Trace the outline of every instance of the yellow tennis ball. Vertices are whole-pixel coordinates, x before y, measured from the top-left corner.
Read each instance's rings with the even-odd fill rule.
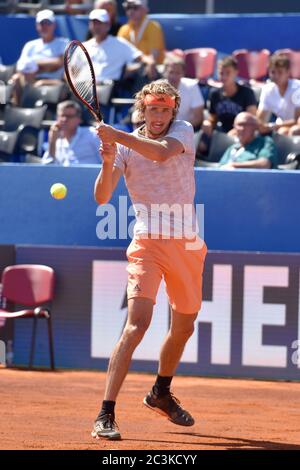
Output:
[[[63,199],[66,197],[67,193],[67,189],[65,185],[61,183],[56,183],[52,185],[50,189],[51,196],[56,199]]]

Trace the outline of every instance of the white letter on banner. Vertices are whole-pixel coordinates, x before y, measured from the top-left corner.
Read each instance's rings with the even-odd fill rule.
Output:
[[[97,216],[103,217],[103,219],[99,221],[96,227],[96,234],[99,240],[104,240],[108,239],[112,240],[116,240],[116,211],[115,207],[111,204],[99,205],[96,211]],[[108,215],[104,218],[105,213]],[[105,230],[106,226],[108,228]]]
[[[279,346],[263,345],[263,325],[275,325],[284,326],[286,322],[285,306],[277,304],[267,304],[263,303],[264,286],[279,287],[288,287],[288,283],[289,271],[288,267],[258,266],[245,266],[244,277],[244,298],[243,331],[242,364],[246,366],[277,367],[287,367],[287,348],[284,346]]]

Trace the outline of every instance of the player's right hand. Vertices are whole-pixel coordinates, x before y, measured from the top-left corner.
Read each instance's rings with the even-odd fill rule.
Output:
[[[111,126],[103,123],[102,123],[96,127],[96,131],[101,141],[106,143],[113,144],[117,141],[117,130]]]
[[[110,144],[102,142],[100,146],[100,154],[102,158],[103,163],[109,163],[113,164],[115,159],[117,147],[115,143],[114,144]]]

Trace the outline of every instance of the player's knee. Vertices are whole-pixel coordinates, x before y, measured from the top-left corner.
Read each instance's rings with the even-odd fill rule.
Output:
[[[193,335],[194,331],[194,324],[191,324],[187,329],[183,331],[183,335],[188,339]]]
[[[144,322],[138,322],[140,323],[130,324],[125,327],[123,335],[126,340],[132,342],[138,342],[142,339],[148,328],[148,325]]]
[[[193,335],[194,329],[194,325],[193,323],[188,325],[187,326],[172,330],[171,331],[171,335],[176,339],[182,341],[186,341]]]

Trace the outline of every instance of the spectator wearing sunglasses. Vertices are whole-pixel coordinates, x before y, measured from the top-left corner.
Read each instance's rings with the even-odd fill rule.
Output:
[[[155,80],[158,76],[156,65],[163,63],[165,50],[165,44],[164,35],[161,26],[156,22],[149,19],[147,15],[148,13],[148,4],[147,0],[127,0],[122,4],[128,18],[128,22],[120,28],[118,36],[123,38],[129,41],[143,53],[142,61],[144,64],[144,73],[149,80]]]
[[[49,129],[48,144],[48,149],[44,154],[42,160],[42,164],[49,164],[53,163],[63,166],[69,166],[75,164],[100,164],[99,148],[100,142],[94,127],[80,126],[82,113],[81,107],[77,102],[68,100],[58,104],[57,109],[57,119]]]
[[[46,9],[37,13],[36,18],[36,29],[40,37],[38,39],[32,40],[26,43],[23,48],[16,67],[17,72],[13,76],[11,80],[14,86],[15,96],[15,100],[18,105],[20,100],[23,87],[28,84],[34,84],[34,86],[58,84],[63,78],[64,73],[63,64],[63,56],[65,48],[69,39],[55,36],[56,22],[55,14],[50,10]]]

